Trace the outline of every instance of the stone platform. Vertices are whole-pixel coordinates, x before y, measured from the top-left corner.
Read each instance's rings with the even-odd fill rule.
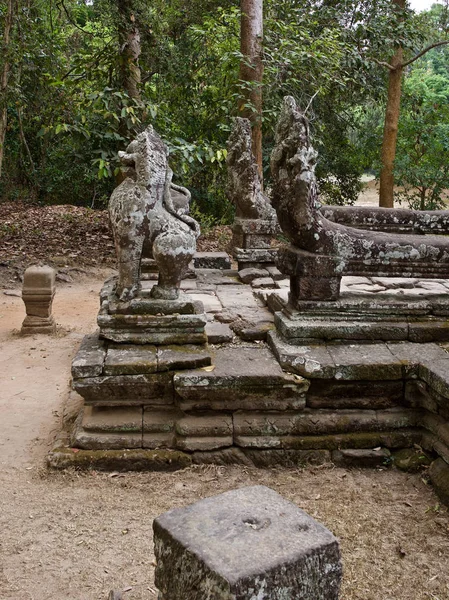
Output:
[[[237,463],[260,466],[332,462],[349,465],[381,465],[395,463],[399,450],[422,448],[428,461],[438,460],[429,473],[442,496],[449,491],[449,356],[444,344],[399,342],[290,344],[273,330],[273,316],[263,304],[272,305],[270,298],[277,297],[280,306],[286,301],[284,281],[275,281],[276,288],[266,290],[254,289],[237,281],[237,272],[200,271],[196,279],[183,282],[184,289],[204,305],[207,322],[205,330],[212,332],[208,345],[194,344],[181,351],[176,345],[158,346],[152,344],[128,345],[100,339],[97,334],[87,337],[73,364],[74,390],[71,401],[79,404],[67,419],[67,432],[59,439],[49,457],[50,466],[122,470],[182,468],[193,463]],[[351,294],[366,299],[387,291],[382,282],[348,280],[344,284]],[[441,291],[419,288],[419,280],[410,288],[397,286],[402,282],[387,280],[398,291],[415,290],[420,303]],[[247,337],[256,331],[259,337],[253,342]],[[354,286],[364,286],[364,290],[355,291]]]

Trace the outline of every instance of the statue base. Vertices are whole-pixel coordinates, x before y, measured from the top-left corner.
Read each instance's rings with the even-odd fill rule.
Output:
[[[237,261],[239,270],[246,268],[264,268],[267,266],[274,266],[277,250],[271,247],[272,238],[281,231],[276,220],[253,219],[236,218],[234,222],[232,230],[233,234],[232,244],[234,257]]]
[[[156,299],[151,297],[151,287],[142,289],[139,296],[127,302],[120,302],[114,294],[116,279],[112,278],[105,283],[100,295],[101,306],[97,320],[100,330],[100,337],[111,341],[124,343],[165,345],[170,344],[203,344],[207,342],[205,327],[207,320],[202,302],[193,300],[182,292],[176,300]]]
[[[300,301],[296,299],[293,306],[290,302],[282,311],[275,314],[275,325],[280,337],[290,344],[298,345],[345,341],[406,341],[423,343],[428,342],[449,342],[449,298],[445,295],[436,295],[430,299],[419,300],[412,298],[385,295],[381,298],[353,296],[349,293],[341,295],[338,301]]]

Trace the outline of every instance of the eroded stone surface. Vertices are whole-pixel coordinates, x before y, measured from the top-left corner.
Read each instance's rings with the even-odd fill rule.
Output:
[[[150,345],[109,344],[106,359],[104,365],[104,375],[130,375],[150,373],[155,373],[158,369],[157,353],[156,346]]]
[[[301,408],[305,405],[305,393],[309,385],[303,378],[285,374],[271,353],[266,348],[242,347],[237,346],[220,348],[216,351],[213,370],[197,370],[178,373],[173,377],[178,403],[182,410],[216,410],[220,411],[244,409],[257,410],[265,407],[266,409]]]
[[[85,336],[75,357],[72,363],[72,378],[93,377],[101,375],[103,371],[103,366],[106,354],[106,349],[104,341],[98,338],[98,333]]]
[[[193,259],[194,266],[197,270],[199,268],[224,269],[231,269],[231,261],[229,255],[225,252],[196,252]]]
[[[158,371],[164,371],[168,370],[172,371],[204,367],[211,365],[212,358],[207,345],[182,344],[184,345],[159,346],[157,352],[157,357]]]
[[[153,523],[156,561],[155,582],[166,600],[201,600],[212,597],[216,600],[245,600],[260,598],[310,600],[338,600],[342,571],[338,542],[332,534],[308,515],[273,491],[263,486],[255,486],[225,493],[184,508],[171,511],[157,518]]]
[[[208,340],[209,344],[217,344],[228,343],[232,341],[234,334],[230,327],[225,323],[221,323],[216,321],[212,321],[207,323],[206,328],[206,333]]]

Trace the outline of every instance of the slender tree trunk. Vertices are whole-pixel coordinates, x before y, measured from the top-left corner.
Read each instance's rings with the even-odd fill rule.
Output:
[[[133,7],[133,0],[117,0],[120,21],[118,30],[120,49],[120,74],[122,86],[131,98],[136,99],[141,99],[140,89],[141,75],[138,59],[141,53],[140,32],[136,20],[135,13]]]
[[[4,60],[3,66],[0,79],[0,177],[1,179],[4,154],[4,146],[6,134],[7,122],[7,94],[10,66],[10,60],[9,56],[11,36],[14,12],[14,0],[8,0],[3,35],[2,53]]]
[[[243,97],[239,103],[239,111],[242,116],[250,119],[252,124],[252,148],[258,167],[259,173],[262,179],[262,90],[263,70],[262,53],[263,31],[263,0],[241,0],[241,37],[240,50],[245,59],[241,60],[239,77],[243,85]]]
[[[119,14],[118,32],[119,44],[120,85],[122,90],[126,92],[131,99],[140,100],[141,98],[140,86],[141,80],[141,73],[138,60],[141,53],[141,48],[140,33],[136,19],[134,8],[134,0],[116,0],[118,8]],[[126,139],[127,139],[137,132],[127,126],[126,117],[120,117],[119,134]],[[118,186],[125,178],[125,174],[120,170],[115,179]]]
[[[381,164],[379,198],[379,206],[387,208],[394,208],[394,161],[395,161],[401,98],[402,86],[403,62],[403,51],[400,46],[395,52],[390,63],[393,68],[389,71],[388,92],[384,126],[381,156]],[[405,5],[405,0],[393,0],[393,2],[399,9],[403,9]]]

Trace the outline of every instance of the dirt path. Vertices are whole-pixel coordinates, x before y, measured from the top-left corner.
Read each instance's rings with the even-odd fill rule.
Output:
[[[126,600],[156,600],[151,528],[153,518],[164,511],[228,489],[255,483],[268,485],[295,502],[330,528],[341,540],[345,573],[342,600],[449,600],[449,514],[419,475],[408,475],[392,470],[366,471],[325,468],[256,470],[240,467],[213,467],[191,468],[176,473],[108,474],[48,473],[44,467],[44,457],[59,425],[63,400],[68,388],[71,359],[83,335],[94,329],[101,281],[97,279],[58,289],[53,310],[61,330],[55,338],[40,336],[21,338],[12,332],[19,328],[24,316],[22,300],[17,297],[0,294],[0,599],[5,600],[106,600],[109,590],[130,588],[125,595]]]

